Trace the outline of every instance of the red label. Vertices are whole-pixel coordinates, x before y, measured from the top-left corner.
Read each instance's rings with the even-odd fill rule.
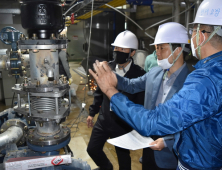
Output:
[[[74,18],[74,13],[72,13],[71,16],[71,24],[74,24],[75,16]]]
[[[59,156],[57,156],[50,162],[54,165],[58,165],[62,163],[63,161],[63,159]]]

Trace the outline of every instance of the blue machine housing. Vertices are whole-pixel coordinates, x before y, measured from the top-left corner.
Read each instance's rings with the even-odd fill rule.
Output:
[[[15,27],[6,26],[8,27],[4,27],[0,32],[0,39],[3,43],[7,45],[11,45],[12,49],[12,51],[10,55],[10,62],[11,74],[16,76],[15,77],[15,78],[19,78],[19,75],[22,71],[20,66],[21,64],[20,57],[17,51],[18,49],[17,45],[17,41],[19,40],[22,33],[14,28]]]

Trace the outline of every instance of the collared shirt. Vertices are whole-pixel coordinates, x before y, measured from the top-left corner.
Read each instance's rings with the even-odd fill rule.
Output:
[[[184,63],[177,71],[172,74],[171,75],[170,77],[166,76],[165,79],[164,78],[161,84],[161,86],[159,90],[158,96],[156,102],[156,106],[158,106],[158,104],[163,103],[164,103],[165,100],[169,92],[175,81],[177,77],[180,73],[182,69],[186,66],[186,63]]]
[[[125,68],[124,67],[125,71],[124,73],[123,69],[119,69],[118,63],[116,66],[116,73],[119,75],[123,77],[126,73],[127,72],[128,72],[132,63],[132,61],[130,61],[130,62]]]

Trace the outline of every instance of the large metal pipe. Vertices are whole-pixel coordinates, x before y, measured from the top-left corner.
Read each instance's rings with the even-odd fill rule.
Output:
[[[22,138],[23,134],[23,129],[22,131],[21,127],[13,126],[11,127],[9,127],[4,133],[0,134],[0,151],[4,149],[8,143],[9,144],[16,143]]]
[[[42,135],[43,136],[50,136],[54,135],[60,131],[60,125],[55,121],[50,121],[48,122],[35,122],[36,124],[38,134]]]
[[[47,84],[48,82],[47,72],[47,68],[43,66],[46,65],[44,64],[46,60],[50,62],[48,64],[53,70],[54,76],[54,80],[59,80],[59,68],[58,61],[59,63],[58,51],[46,50],[35,50],[37,51],[36,53],[34,49],[29,52],[30,60],[30,68],[31,82],[36,85],[37,81],[40,81],[40,84]]]

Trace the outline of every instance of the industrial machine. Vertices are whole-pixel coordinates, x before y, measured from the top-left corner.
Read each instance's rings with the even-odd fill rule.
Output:
[[[7,58],[2,59],[1,68],[7,68],[10,74],[16,78],[23,77],[23,84],[16,84],[11,90],[17,94],[17,106],[12,110],[7,110],[0,113],[1,123],[0,146],[1,156],[3,163],[0,168],[11,169],[60,169],[80,169],[89,170],[90,166],[81,160],[71,159],[72,151],[67,147],[70,140],[70,129],[66,126],[60,124],[65,121],[70,112],[71,99],[70,88],[66,77],[59,74],[59,62],[58,51],[67,47],[68,39],[64,36],[59,36],[59,33],[64,29],[65,20],[62,12],[62,8],[58,0],[23,0],[21,6],[22,27],[27,30],[29,35],[25,35],[11,27],[7,27],[1,30],[0,35],[2,42],[13,47]],[[28,51],[28,60],[17,50]],[[30,78],[25,77],[26,68],[30,68]],[[27,102],[21,102],[21,95],[27,96]],[[58,153],[63,147],[65,154],[61,155]],[[65,95],[69,95],[69,99],[65,99]]]

